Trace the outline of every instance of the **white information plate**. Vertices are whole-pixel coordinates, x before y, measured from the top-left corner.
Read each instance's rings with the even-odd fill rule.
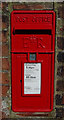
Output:
[[[40,94],[41,92],[41,63],[24,63],[24,94]]]

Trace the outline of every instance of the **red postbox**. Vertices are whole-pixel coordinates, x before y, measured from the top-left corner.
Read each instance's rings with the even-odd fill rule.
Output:
[[[51,11],[44,10],[46,11],[13,11],[11,14],[11,63],[12,67],[11,71],[12,75],[12,110],[16,112],[48,112],[52,110],[53,108],[53,102],[54,84],[54,59],[55,35],[55,12],[50,10]]]

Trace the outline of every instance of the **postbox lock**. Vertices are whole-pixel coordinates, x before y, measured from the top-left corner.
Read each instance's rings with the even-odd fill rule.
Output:
[[[30,53],[30,60],[36,60],[36,54],[34,53]]]

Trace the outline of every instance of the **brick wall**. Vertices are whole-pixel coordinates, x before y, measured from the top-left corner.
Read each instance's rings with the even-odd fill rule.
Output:
[[[64,47],[64,43],[63,45],[64,39],[64,35],[63,37],[64,33],[64,27],[63,29],[64,23],[63,24],[64,16],[63,14],[64,10],[64,3],[55,3],[56,18],[56,44],[57,42],[56,47],[56,67],[57,71],[56,76],[56,85],[55,98],[56,112],[56,117],[60,117],[60,118],[64,117],[64,79],[63,81],[64,77],[64,64],[63,66],[64,60],[64,51],[63,53],[64,49],[63,51]]]
[[[2,87],[2,117],[3,119],[8,118],[17,118],[28,119],[28,118],[32,120],[33,119],[40,119],[49,118],[49,120],[54,118],[55,119],[60,119],[64,118],[64,22],[63,24],[64,16],[64,3],[55,3],[53,4],[52,2],[46,3],[47,2],[37,3],[38,2],[33,3],[29,2],[30,3],[18,3],[6,2],[2,2],[2,34],[2,43],[0,39],[0,50],[2,46],[2,58],[1,56],[1,51],[0,54],[0,60],[2,59],[2,70],[0,70],[0,77],[2,74],[2,83],[0,80],[0,87]],[[10,42],[10,14],[12,11],[13,10],[17,10],[15,9],[20,10],[18,9],[25,10],[39,10],[50,9],[54,9],[56,12],[56,37],[55,54],[55,75],[54,92],[54,108],[52,112],[48,113],[49,112],[43,113],[31,113],[25,112],[27,113],[16,112],[16,113],[11,110],[11,64],[10,47],[11,49]],[[1,31],[0,34],[1,36]],[[1,16],[0,18],[1,20]],[[1,80],[1,76],[0,78]],[[1,100],[1,96],[0,98]],[[0,111],[1,113],[1,109]]]

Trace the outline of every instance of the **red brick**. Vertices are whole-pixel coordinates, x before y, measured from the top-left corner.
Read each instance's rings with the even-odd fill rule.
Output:
[[[8,91],[9,90],[9,86],[7,86],[3,85],[2,88],[2,97],[4,97],[8,96],[7,90]]]
[[[7,37],[8,33],[6,32],[2,32],[2,42],[7,42]]]
[[[7,26],[5,22],[2,22],[2,29],[8,28],[7,27]]]
[[[2,112],[2,117],[3,119],[1,120],[4,120],[8,119],[9,115],[6,115],[5,112]],[[5,119],[5,118],[6,118],[7,119]]]
[[[2,70],[9,70],[9,62],[8,58],[3,58],[2,61]]]
[[[2,111],[0,111],[0,120],[2,120]]]
[[[3,44],[2,47],[2,56],[8,56],[9,52],[8,44]]]
[[[0,57],[2,57],[2,45],[0,45]]]
[[[13,9],[24,9],[28,10],[37,9],[44,9],[44,5],[37,3],[39,4],[35,3],[37,4],[33,3],[35,4],[23,4],[19,5],[21,4],[17,5],[13,5]]]
[[[2,2],[2,9],[6,6],[8,6],[8,3],[4,2]]]
[[[13,9],[26,9],[26,5],[25,5],[19,4],[21,5],[13,5]]]
[[[29,10],[35,9],[33,10],[40,9],[44,9],[44,5],[38,3],[34,4],[36,3],[32,4],[29,4],[27,5],[27,9],[31,9]]]
[[[2,2],[2,7],[3,9],[4,5]]]
[[[28,112],[24,113],[19,113],[15,115],[17,115],[25,117],[26,116],[31,116],[36,117],[36,116],[40,117],[44,116],[48,117],[49,114],[44,113],[40,114],[38,113],[37,115],[36,113],[34,114],[31,112]]]
[[[2,19],[0,15],[0,30],[2,27]]]
[[[2,32],[0,32],[0,42],[2,42]]]
[[[2,70],[2,58],[0,58],[0,70]]]
[[[32,8],[37,9],[44,9],[44,5],[37,3],[39,4],[34,4],[32,7]]]
[[[0,72],[0,84],[2,84],[2,72]]]
[[[0,98],[0,109],[1,111],[2,103],[2,98]]]
[[[0,97],[2,97],[2,86],[0,86]]]
[[[0,72],[0,84],[9,84],[9,73],[6,73],[2,72],[4,73]]]

